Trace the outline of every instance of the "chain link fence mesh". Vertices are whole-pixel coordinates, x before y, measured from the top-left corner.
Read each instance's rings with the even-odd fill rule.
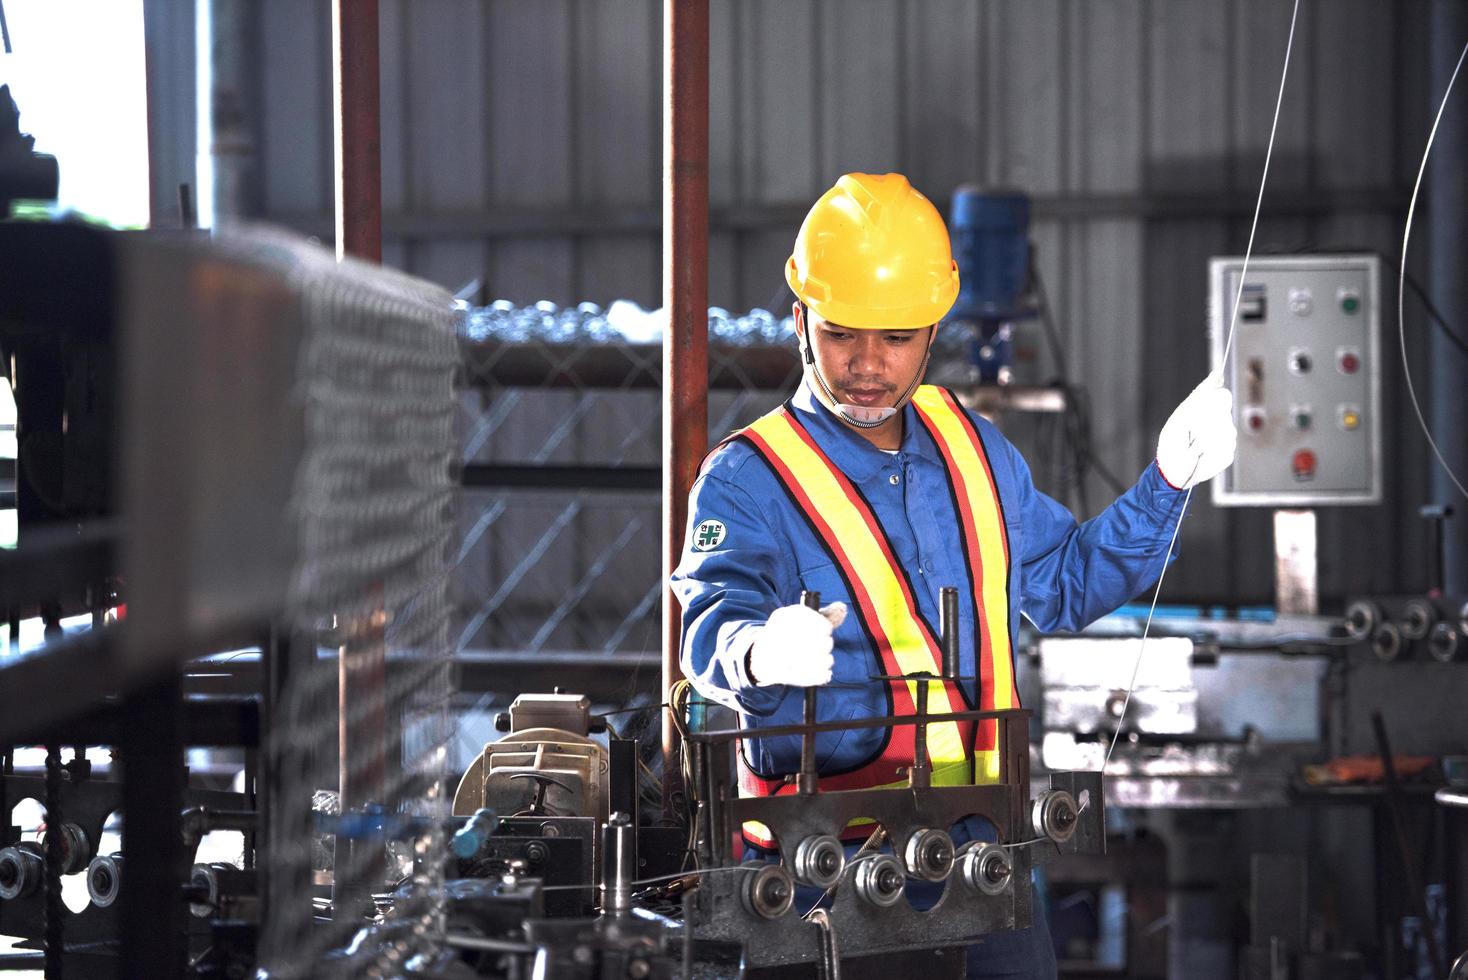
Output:
[[[661,542],[658,470],[661,464],[661,316],[621,302],[604,311],[591,303],[563,309],[547,302],[520,308],[503,302],[472,310],[463,322],[460,411],[464,462],[485,472],[488,485],[465,488],[454,590],[457,644],[461,651],[540,652],[594,651],[613,656],[653,652],[660,646]],[[792,323],[760,310],[738,317],[716,308],[710,311],[710,441],[759,417],[789,395],[799,377]],[[591,490],[577,474],[610,469],[637,470],[647,478],[647,488]],[[494,487],[496,469],[509,466],[557,468],[534,487]]]
[[[457,450],[453,381],[458,364],[453,299],[441,289],[401,274],[351,261],[338,263],[329,253],[282,236],[254,232],[230,245],[283,278],[300,301],[301,345],[294,392],[304,420],[304,444],[288,509],[298,553],[289,588],[286,630],[306,639],[282,689],[262,747],[279,781],[282,802],[317,800],[318,822],[295,821],[264,851],[271,882],[311,882],[316,871],[336,870],[337,915],[331,928],[300,914],[300,896],[268,895],[260,948],[262,976],[394,976],[413,956],[428,953],[441,926],[447,746],[455,734],[449,709],[454,689],[448,584],[454,532],[452,466]],[[365,800],[330,820],[338,781],[338,725],[370,735],[350,745],[344,776]],[[341,718],[336,710],[342,665],[365,672]],[[366,882],[359,915],[343,915],[343,883]],[[372,924],[389,939],[343,950],[353,930]],[[371,897],[387,882],[396,882],[397,901],[376,910]],[[345,846],[325,832],[335,830],[365,846]],[[385,831],[392,844],[374,847]]]

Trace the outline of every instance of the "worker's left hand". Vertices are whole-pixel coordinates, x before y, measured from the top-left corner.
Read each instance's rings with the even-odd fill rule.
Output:
[[[1233,396],[1222,384],[1222,375],[1213,372],[1174,410],[1162,429],[1157,448],[1156,461],[1163,478],[1176,489],[1185,490],[1212,479],[1229,466],[1235,458],[1237,434],[1232,412]]]

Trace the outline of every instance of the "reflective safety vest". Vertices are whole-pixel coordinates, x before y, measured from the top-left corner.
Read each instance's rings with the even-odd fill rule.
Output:
[[[938,630],[921,614],[909,576],[896,557],[895,549],[862,494],[820,448],[787,403],[733,436],[749,444],[768,464],[850,587],[851,613],[880,659],[882,674],[893,676],[925,671],[940,675],[942,662]],[[1017,708],[1009,624],[1009,544],[993,475],[977,428],[949,390],[923,384],[911,398],[918,419],[940,450],[967,569],[967,581],[955,584],[968,590],[974,611],[975,635],[960,638],[961,661],[978,663],[979,705],[972,706],[960,684],[929,681],[927,707],[929,714]],[[927,727],[927,744],[934,786],[995,782],[999,777],[998,724],[994,719],[977,723],[938,722]],[[876,757],[856,769],[818,779],[822,791],[907,786],[906,771],[914,762],[913,726],[893,726]],[[791,779],[762,777],[749,767],[742,745],[738,754],[740,796],[764,796],[796,792]],[[919,695],[916,681],[884,681],[893,715],[914,716]],[[774,843],[764,825],[747,821],[743,833],[754,844],[769,848]],[[869,831],[852,826],[844,836],[864,838]]]

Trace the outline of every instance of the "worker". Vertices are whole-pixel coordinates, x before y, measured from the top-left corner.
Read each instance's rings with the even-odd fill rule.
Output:
[[[1023,457],[992,423],[963,408],[946,389],[922,384],[936,331],[959,293],[958,271],[942,216],[902,175],[845,174],[808,211],[786,267],[804,378],[789,401],[716,447],[692,487],[683,555],[671,583],[682,608],[682,669],[703,696],[737,711],[751,733],[738,754],[742,795],[788,792],[801,757],[799,737],[758,737],[760,727],[801,722],[804,687],[831,685],[817,696],[819,721],[914,714],[917,684],[873,679],[940,669],[937,636],[941,587],[958,588],[961,676],[979,679],[930,685],[928,712],[1018,708],[1012,657],[1021,613],[1042,631],[1078,630],[1131,599],[1160,576],[1187,489],[1217,475],[1232,462],[1236,439],[1229,392],[1212,376],[1184,400],[1162,428],[1154,461],[1103,513],[1083,523],[1035,487]],[[911,726],[820,733],[815,750],[823,790],[903,786],[914,755]],[[996,781],[1000,774],[996,723],[932,725],[926,736],[934,786]],[[985,935],[969,950],[969,977],[1054,977],[1057,967],[1042,913],[1031,928]],[[745,825],[746,844],[768,855],[778,846],[760,825]],[[975,817],[952,829],[957,844],[995,831]],[[820,593],[820,610],[800,604],[806,591]]]

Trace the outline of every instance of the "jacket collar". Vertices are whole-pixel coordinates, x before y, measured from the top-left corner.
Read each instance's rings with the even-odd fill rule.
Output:
[[[878,449],[852,428],[840,420],[819,401],[807,377],[803,377],[789,403],[800,421],[812,435],[820,447],[850,479],[860,482],[874,477],[889,460],[889,454]],[[899,453],[919,457],[941,464],[937,448],[918,420],[910,400],[902,409],[903,435]]]

